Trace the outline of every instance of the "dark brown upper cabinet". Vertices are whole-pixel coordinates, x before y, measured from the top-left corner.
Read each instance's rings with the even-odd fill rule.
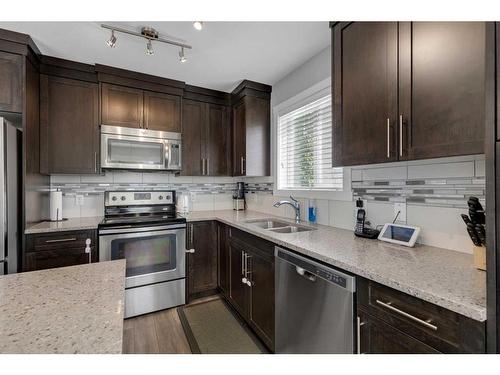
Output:
[[[344,166],[482,153],[484,134],[484,105],[485,23],[461,22],[339,22],[332,25],[332,54],[333,166]]]
[[[181,133],[181,97],[174,95],[144,91],[144,127],[147,129],[161,131]]]
[[[233,150],[232,171],[234,176],[270,176],[270,100],[271,86],[244,80],[232,93],[233,99]]]
[[[136,128],[142,128],[144,123],[143,118],[143,90],[127,87],[103,83],[101,87],[101,123],[105,125],[109,125]]]
[[[399,96],[400,100],[399,119],[400,144],[399,155],[400,159],[416,159],[484,153],[485,103],[485,22],[407,22],[399,24],[400,68],[400,81]]]
[[[5,52],[0,52],[0,111],[13,112],[19,113],[22,112],[22,105],[23,101],[22,99],[23,91],[22,87],[23,71],[23,56],[21,55],[13,54]]]
[[[40,141],[41,167],[42,172],[50,174],[87,174],[98,173],[99,146],[98,99],[98,85],[94,83],[45,75],[40,76],[40,121],[41,137]]]
[[[105,83],[101,83],[101,123],[105,125],[110,125],[170,132],[181,132],[181,96],[143,90],[135,88]]]
[[[336,77],[333,81],[333,137],[334,141],[333,150],[334,165],[350,165],[376,163],[397,160],[395,149],[395,123],[397,115],[397,22],[356,22],[339,25],[333,29],[333,43],[332,74]]]
[[[230,157],[231,153],[230,136],[230,126],[229,109],[227,106],[184,99],[182,105],[183,150],[184,148],[182,167],[182,174],[188,176],[226,176],[230,174]]]

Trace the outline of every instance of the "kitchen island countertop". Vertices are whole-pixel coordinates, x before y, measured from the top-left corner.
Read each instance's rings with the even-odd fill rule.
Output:
[[[122,352],[125,269],[125,260],[111,261],[0,276],[0,353],[38,353],[42,354],[57,353],[75,354],[79,353],[106,354]]]

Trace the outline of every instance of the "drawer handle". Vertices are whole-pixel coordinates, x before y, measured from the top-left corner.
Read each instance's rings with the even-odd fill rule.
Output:
[[[395,307],[391,305],[391,302],[383,302],[377,299],[376,303],[392,311],[412,320],[422,325],[435,331],[437,331],[438,327],[430,323],[430,319],[426,321],[425,321],[410,314]]]
[[[51,243],[66,242],[75,241],[78,239],[76,238],[69,238],[65,239],[58,239],[50,240],[46,240],[45,243]]]

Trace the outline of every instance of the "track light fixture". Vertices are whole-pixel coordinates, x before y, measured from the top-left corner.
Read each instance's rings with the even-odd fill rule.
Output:
[[[112,48],[114,48],[116,44],[116,40],[117,40],[114,34],[114,30],[111,30],[111,36],[109,40],[107,41],[107,45]]]
[[[151,40],[148,40],[146,50],[146,54],[149,55],[154,55],[154,49],[153,51]]]
[[[192,47],[182,41],[171,39],[164,38],[160,37],[158,32],[154,28],[150,27],[142,27],[140,32],[133,31],[125,29],[104,24],[101,24],[101,27],[107,29],[111,30],[111,36],[107,43],[108,47],[115,47],[117,39],[114,32],[126,34],[138,37],[145,38],[147,41],[146,50],[146,54],[150,55],[154,55],[154,51],[152,45],[152,41],[165,43],[176,46],[181,48],[179,55],[180,62],[185,63],[187,60],[184,53],[184,49],[191,49]],[[200,22],[200,27],[202,27],[202,22]]]
[[[199,31],[203,29],[203,22],[199,21],[195,21],[194,23],[193,21],[193,27],[197,30]]]
[[[184,47],[181,47],[181,51],[179,51],[179,60],[181,63],[185,63],[187,60],[187,59],[184,53]]]

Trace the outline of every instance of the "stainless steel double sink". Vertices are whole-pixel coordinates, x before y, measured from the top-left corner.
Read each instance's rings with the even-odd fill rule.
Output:
[[[306,226],[278,220],[269,218],[270,219],[257,219],[245,221],[247,223],[253,225],[262,229],[268,230],[277,233],[289,233],[306,232],[316,230],[316,228]]]

